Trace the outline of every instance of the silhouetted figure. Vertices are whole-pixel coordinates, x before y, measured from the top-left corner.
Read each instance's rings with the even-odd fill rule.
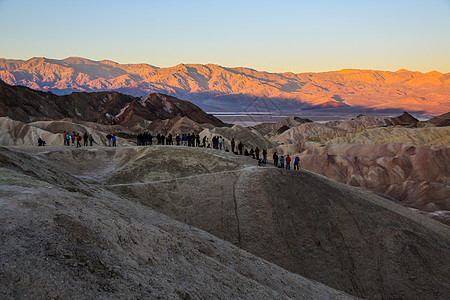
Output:
[[[265,165],[267,162],[267,150],[265,149],[264,148],[262,153],[263,157],[263,161]]]
[[[84,146],[88,146],[88,134],[85,132],[83,136]]]
[[[242,155],[243,155],[243,146],[242,142],[239,142],[238,146],[239,154]]]
[[[92,134],[89,134],[89,140],[90,146],[93,146],[93,142],[94,140]]]
[[[180,145],[180,141],[181,139],[179,134],[177,134],[175,138],[176,142],[176,145],[179,146]]]
[[[234,152],[235,146],[235,142],[234,138],[232,138],[231,143],[231,150],[234,154],[235,150]]]
[[[277,167],[278,167],[278,156],[276,152],[274,152],[273,156],[274,166]]]
[[[42,139],[39,137],[38,140],[38,146],[45,146],[46,142]]]
[[[106,135],[107,141],[107,146],[110,147],[111,147],[111,142],[112,136],[110,133]]]

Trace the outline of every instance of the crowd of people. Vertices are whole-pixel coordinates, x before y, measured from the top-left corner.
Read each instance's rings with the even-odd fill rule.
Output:
[[[74,131],[71,133],[67,131],[63,131],[63,142],[65,146],[75,146],[76,144],[76,148],[82,147],[81,146],[81,140],[83,140],[83,146],[93,146],[94,140],[92,134],[87,135],[86,131],[82,136],[81,134]]]
[[[176,134],[175,137],[170,133],[166,136],[158,133],[155,137],[156,139],[157,145],[174,145],[174,139],[177,146],[201,147],[229,151],[225,146],[224,140],[222,136],[213,136],[210,140],[205,136],[201,139],[199,134],[190,133]],[[267,164],[267,149],[260,150],[259,147],[247,149],[241,141],[237,143],[233,137],[230,142],[231,148],[231,152],[237,155],[249,156],[257,160],[259,165],[263,165]],[[76,144],[76,148],[81,147],[81,140],[83,140],[85,146],[93,146],[94,140],[92,135],[85,132],[82,137],[79,133],[72,132],[72,133],[64,131],[63,135],[64,141],[64,145],[68,146]],[[291,170],[291,158],[288,153],[285,158],[285,155],[278,156],[277,152],[274,152],[273,157],[273,163],[275,167]],[[137,134],[137,146],[149,146],[153,145],[153,138],[152,134],[147,132]],[[106,135],[107,141],[107,146],[112,147],[117,147],[117,135],[114,133],[110,133]],[[293,163],[293,170],[299,170],[299,157],[295,156]],[[39,138],[39,146],[45,145],[45,142]]]
[[[210,141],[205,135],[201,140],[199,134],[190,133],[176,134],[175,137],[170,133],[166,136],[158,133],[156,136],[157,145],[174,145],[174,139],[175,141],[175,145],[179,146],[200,147],[229,151],[225,146],[224,140],[222,136],[213,136]],[[230,141],[231,147],[231,152],[240,155],[249,156],[257,160],[259,165],[263,165],[267,164],[267,149],[260,150],[259,147],[247,149],[241,141],[237,143],[234,138]],[[282,168],[291,169],[291,159],[289,153],[285,158],[284,156],[278,157],[276,151],[273,155],[273,159],[275,167]],[[153,138],[152,133],[146,132],[137,134],[137,146],[149,146],[153,145]],[[294,158],[294,170],[299,170],[299,158],[298,156]]]

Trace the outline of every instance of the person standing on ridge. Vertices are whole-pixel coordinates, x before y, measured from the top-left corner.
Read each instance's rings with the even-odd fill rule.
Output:
[[[113,147],[117,147],[116,140],[117,142],[117,138],[116,133],[113,133],[112,136],[111,141],[112,139],[112,145]]]
[[[278,167],[278,157],[277,152],[274,152],[273,156],[274,166],[277,167]]]
[[[235,141],[234,138],[232,138],[231,143],[231,149],[234,154],[235,145]]]
[[[92,134],[89,134],[89,140],[90,146],[93,146],[93,142],[94,140]]]
[[[289,155],[289,153],[286,158],[286,170],[290,170],[290,165],[291,159]]]
[[[255,150],[256,159],[259,160],[259,156],[260,150],[258,146],[257,146]]]
[[[76,135],[74,131],[73,131],[71,135],[72,145],[73,147],[75,145]]]
[[[76,137],[76,148],[81,147],[81,142],[80,144],[81,138],[81,137],[77,132]]]
[[[300,159],[297,155],[294,159],[294,170],[300,170],[298,166],[298,164],[300,160]]]
[[[66,131],[64,131],[63,136],[64,147],[65,145],[66,147],[67,142],[66,137]]]
[[[198,133],[197,133],[195,137],[196,141],[196,147],[200,147],[200,137]]]
[[[223,138],[220,136],[219,135],[218,142],[219,146],[219,150],[222,150],[223,142]]]
[[[88,146],[88,134],[85,132],[83,136],[84,144],[84,146]]]
[[[107,141],[108,141],[107,144],[108,147],[111,147],[111,141],[112,137],[111,133],[110,133],[106,135]]]
[[[284,169],[284,164],[285,160],[284,156],[281,156],[279,160],[280,162],[280,168]]]
[[[266,164],[267,162],[267,150],[265,149],[264,148],[262,153],[263,157],[263,163]]]
[[[244,147],[241,141],[240,141],[238,145],[239,154],[242,155],[243,155],[243,147]]]
[[[67,141],[66,145],[69,146],[70,146],[70,135],[68,131],[66,134],[66,143]]]

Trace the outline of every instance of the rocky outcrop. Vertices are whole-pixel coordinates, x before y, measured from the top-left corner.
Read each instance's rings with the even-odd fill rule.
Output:
[[[429,123],[439,127],[450,126],[450,112],[447,113],[433,118],[432,118],[427,121],[427,123]]]
[[[215,127],[209,123],[203,124],[199,124],[186,117],[177,116],[177,117],[169,119],[152,121],[146,128],[149,132],[155,135],[159,133],[160,134],[164,134],[166,137],[168,134],[177,135],[175,134],[194,133],[198,133],[202,131],[206,128],[210,128],[211,129]]]
[[[308,123],[312,122],[311,120],[292,116],[281,121],[273,123],[263,123],[253,126],[252,127],[252,128],[257,130],[258,131],[264,136],[268,135],[269,137],[271,136],[280,134],[289,129],[300,125],[304,123]]]
[[[305,123],[298,126],[289,129],[285,131],[281,134],[277,136],[272,136],[271,140],[281,144],[294,144],[317,137],[330,132],[334,134],[338,131],[324,124],[318,123]]]
[[[166,267],[165,260],[161,261],[158,249],[166,242],[146,229],[139,234],[135,230],[152,218],[151,224],[159,223],[153,214],[145,217],[150,207],[175,219],[201,229],[288,270],[364,298],[396,299],[400,298],[445,299],[450,290],[447,278],[450,255],[449,227],[374,194],[336,182],[307,171],[294,172],[271,168],[257,168],[253,159],[215,150],[183,147],[161,146],[162,147],[109,149],[97,151],[55,149],[37,154],[36,148],[20,150],[32,153],[47,165],[60,166],[80,179],[97,182],[99,187],[120,195],[120,200],[111,199],[108,193],[91,203],[86,197],[72,199],[70,206],[60,200],[52,216],[61,214],[61,210],[88,228],[97,228],[101,238],[90,238],[101,243],[105,239],[112,244],[107,248],[115,255],[109,259],[103,256],[99,258],[108,268],[120,264],[119,275],[111,282],[118,284],[128,269],[138,268],[144,272],[147,257],[154,275],[164,276],[176,271],[171,263],[166,272],[156,268]],[[184,262],[186,242],[182,243],[164,255],[183,270]],[[207,280],[207,276],[187,282],[191,289],[197,290],[198,285]],[[202,269],[204,265],[193,255],[194,263],[189,270]],[[202,247],[197,251],[215,257],[215,249]],[[122,260],[115,250],[123,249],[129,259]],[[191,234],[184,230],[176,232],[190,240]],[[216,289],[222,290],[223,278],[219,277]],[[142,262],[137,254],[141,246],[146,249],[142,255]],[[210,245],[208,241],[198,241],[198,245]],[[226,262],[234,262],[233,258],[223,257]],[[216,249],[222,248],[213,238]],[[250,274],[254,270],[244,263]],[[128,260],[136,261],[130,268]],[[106,232],[101,229],[112,225]],[[131,218],[124,221],[130,211]],[[109,211],[114,207],[118,214]],[[71,167],[76,160],[77,168]],[[221,270],[219,265],[212,270]],[[173,278],[174,285],[180,282]],[[301,298],[298,293],[292,298]],[[62,251],[67,250],[63,242]],[[87,185],[86,192],[92,192]],[[70,207],[70,213],[64,210]],[[97,162],[93,167],[91,161]]]
[[[0,78],[11,85],[23,85],[36,89],[50,91],[60,94],[68,94],[75,91],[98,91],[113,90],[137,96],[143,96],[154,92],[168,94],[191,101],[205,109],[225,109],[229,111],[243,111],[250,107],[272,106],[277,110],[284,110],[327,107],[336,108],[343,112],[357,110],[401,109],[411,111],[423,111],[429,114],[441,114],[450,111],[450,105],[448,98],[450,91],[449,81],[450,73],[443,74],[438,72],[423,73],[404,70],[397,72],[349,69],[331,72],[309,73],[268,73],[245,68],[229,68],[216,65],[182,64],[167,68],[160,68],[146,64],[120,64],[109,61],[94,61],[82,58],[71,57],[61,60],[42,58],[33,58],[25,61],[17,60],[0,59]]]

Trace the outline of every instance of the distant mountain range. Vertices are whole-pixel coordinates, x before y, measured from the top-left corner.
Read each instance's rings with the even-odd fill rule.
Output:
[[[143,96],[153,92],[163,93],[193,102],[205,110],[214,111],[290,110],[330,109],[343,112],[390,110],[404,110],[432,115],[442,114],[450,111],[450,73],[443,74],[436,71],[425,73],[409,71],[403,69],[396,72],[352,69],[318,73],[275,73],[261,72],[246,68],[228,68],[217,65],[183,64],[168,68],[160,68],[146,64],[119,64],[108,60],[98,61],[75,57],[71,57],[61,60],[42,58],[34,58],[27,60],[0,59],[0,79],[11,85],[23,85],[28,87],[61,95],[77,91],[116,91],[135,96]]]

